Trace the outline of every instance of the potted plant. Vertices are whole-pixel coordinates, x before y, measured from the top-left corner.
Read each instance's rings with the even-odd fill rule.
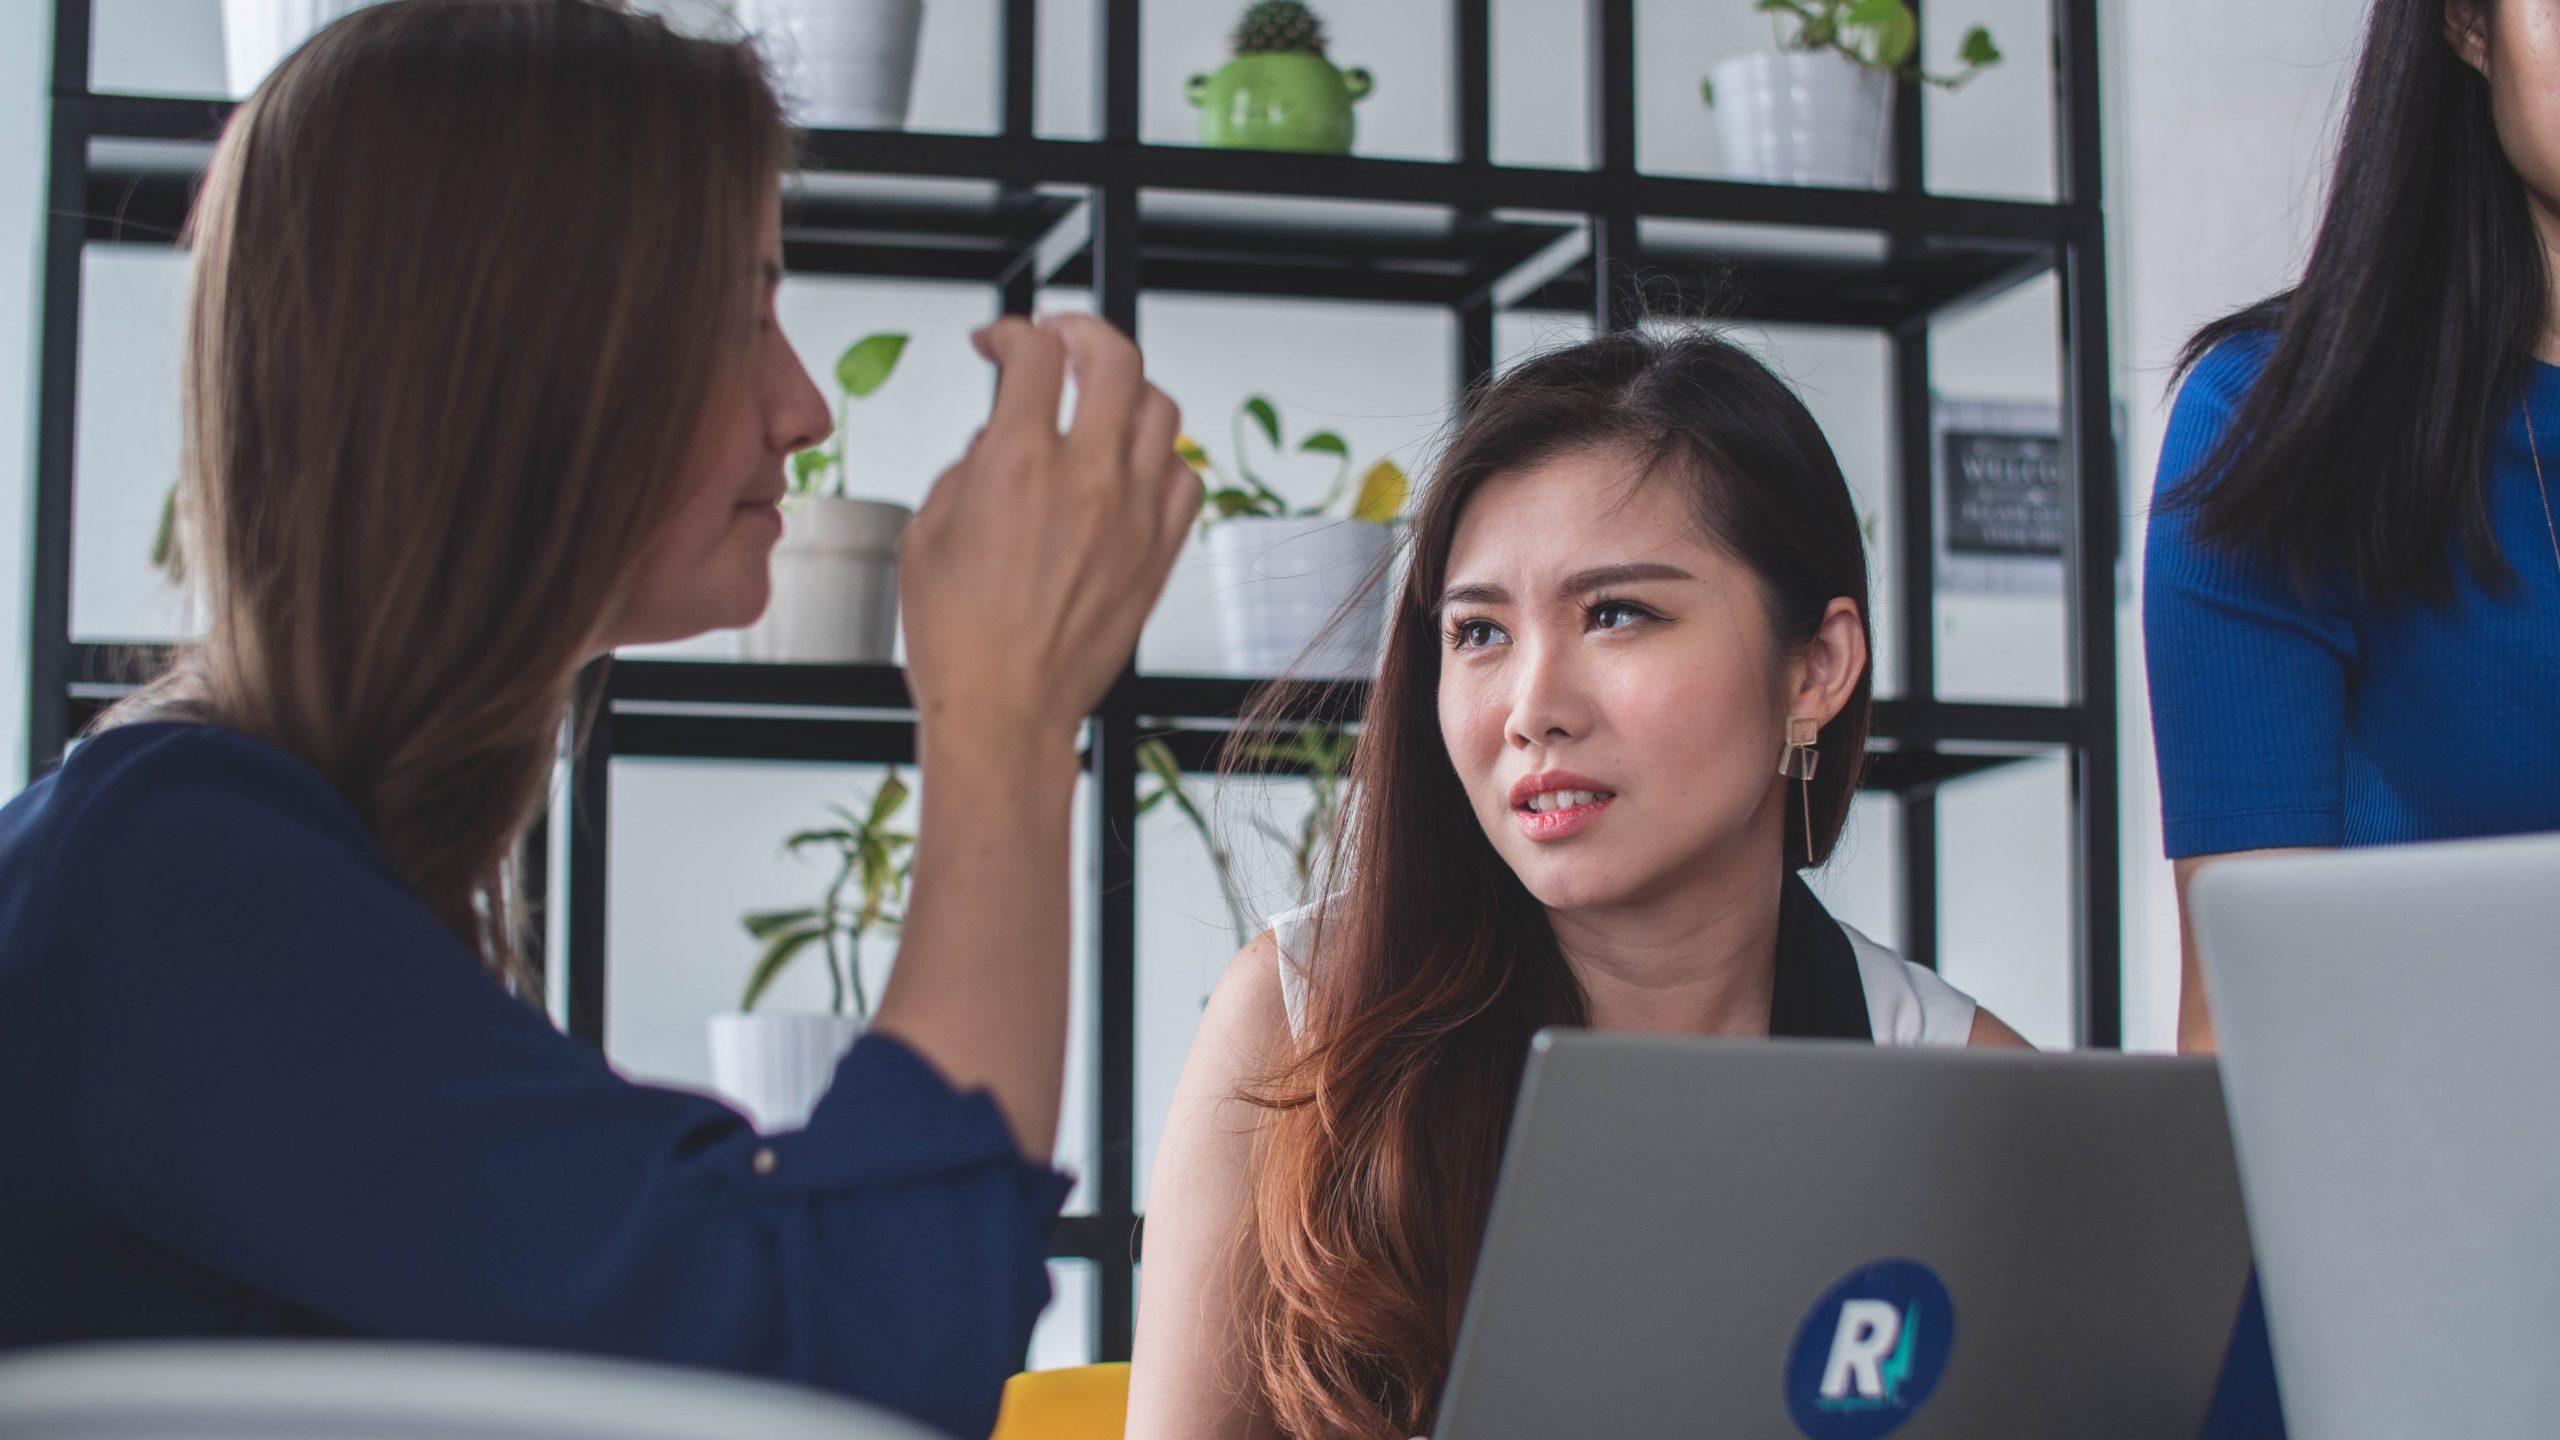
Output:
[[[803,1125],[832,1078],[834,1067],[867,1022],[871,1004],[860,967],[864,937],[898,932],[915,837],[891,829],[911,792],[893,767],[859,816],[840,806],[829,806],[839,824],[795,833],[783,844],[786,853],[826,852],[834,870],[815,905],[743,915],[741,925],[760,948],[736,1013],[711,1016],[709,1038],[714,1088],[739,1105],[764,1132]],[[814,950],[824,958],[832,1001],[826,1012],[756,1012],[755,1006],[797,958]]]
[[[227,87],[233,98],[246,97],[284,56],[290,53],[321,26],[377,0],[222,0]]]
[[[1355,134],[1354,104],[1371,92],[1372,78],[1364,68],[1338,68],[1326,58],[1322,23],[1300,0],[1260,0],[1246,9],[1230,39],[1234,56],[1214,74],[1194,74],[1186,84],[1187,99],[1199,110],[1203,144],[1222,148],[1349,153]]]
[[[1365,677],[1374,665],[1384,624],[1384,587],[1371,587],[1356,612],[1331,623],[1387,557],[1408,490],[1405,473],[1391,461],[1381,459],[1362,473],[1354,493],[1349,445],[1337,432],[1319,431],[1298,441],[1294,454],[1331,457],[1336,470],[1325,498],[1314,506],[1294,507],[1270,487],[1245,460],[1247,420],[1275,452],[1286,453],[1277,409],[1259,394],[1242,401],[1231,424],[1236,470],[1230,477],[1187,435],[1177,443],[1183,457],[1208,485],[1202,522],[1215,575],[1226,655],[1231,671],[1255,676],[1295,672],[1313,678]],[[1346,516],[1333,513],[1346,494],[1353,496]]]
[[[183,639],[195,639],[205,610],[186,559],[178,486],[173,482],[166,490],[148,556],[148,563],[161,580],[161,597],[166,606],[170,634]]]
[[[892,659],[897,632],[897,555],[901,535],[914,514],[907,505],[849,497],[846,424],[852,403],[876,393],[892,375],[909,340],[905,334],[882,332],[855,341],[839,357],[834,372],[840,391],[837,426],[829,444],[798,453],[793,459],[783,535],[772,560],[772,595],[764,615],[741,635],[741,653],[747,659],[815,663],[885,663]]]
[[[1294,833],[1258,815],[1252,818],[1253,828],[1280,847],[1290,860],[1296,905],[1311,904],[1320,860],[1340,812],[1355,738],[1336,726],[1313,722],[1294,731],[1285,741],[1255,743],[1246,753],[1259,765],[1301,773],[1312,786],[1312,802]],[[1241,950],[1262,928],[1244,897],[1233,854],[1190,789],[1177,757],[1163,740],[1151,738],[1141,743],[1136,754],[1142,770],[1152,783],[1137,803],[1141,815],[1170,802],[1199,837],[1216,873],[1237,947]]]
[[[1728,59],[1714,66],[1702,89],[1706,103],[1716,111],[1724,171],[1733,178],[1768,182],[1864,188],[1886,187],[1893,83],[1897,77],[1953,90],[2002,58],[1986,28],[1974,26],[1958,47],[1962,69],[1950,75],[1930,75],[1916,62],[1917,23],[1906,0],[1754,0],[1777,28],[1779,50]]]
[[[923,0],[735,0],[735,17],[760,41],[796,123],[812,128],[903,129],[907,122],[923,15]]]

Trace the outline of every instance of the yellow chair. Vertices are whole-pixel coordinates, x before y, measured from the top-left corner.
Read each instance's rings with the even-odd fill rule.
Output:
[[[992,1440],[1121,1440],[1125,1430],[1130,1366],[1126,1362],[1020,1373],[1008,1380]]]

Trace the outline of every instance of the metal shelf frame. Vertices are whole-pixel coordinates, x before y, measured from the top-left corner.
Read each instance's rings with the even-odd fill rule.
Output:
[[[2114,572],[2118,543],[2100,182],[2097,0],[2052,0],[2056,203],[1925,194],[1918,87],[1899,87],[1894,184],[1883,192],[1792,187],[1644,174],[1636,165],[1636,0],[1588,0],[1592,159],[1588,169],[1498,165],[1491,156],[1490,0],[1452,0],[1455,156],[1447,161],[1228,152],[1139,139],[1141,0],[1099,0],[1098,135],[1069,141],[1034,134],[1035,0],[1002,0],[1000,125],[995,135],[812,131],[785,221],[786,267],[797,273],[915,278],[992,285],[1007,313],[1028,313],[1043,285],[1089,287],[1095,311],[1139,337],[1139,296],[1159,289],[1441,305],[1457,316],[1453,392],[1490,373],[1497,310],[1579,309],[1605,331],[1638,323],[1648,284],[1712,287],[1730,318],[1868,329],[1888,336],[1898,476],[1896,634],[1904,693],[1878,703],[1875,787],[1897,797],[1904,954],[1934,965],[1939,935],[1937,787],[2025,755],[2064,756],[2071,780],[2076,1039],[2090,1047],[2120,1044],[2121,917]],[[1931,321],[2048,272],[2056,274],[2069,519],[2065,561],[2069,700],[2058,706],[1951,703],[1937,699],[1928,337]],[[92,0],[56,0],[30,585],[29,777],[38,776],[150,656],[72,640],[70,624],[83,252],[89,244],[171,244],[229,104],[91,92]],[[906,762],[915,740],[903,676],[895,668],[628,661],[589,672],[594,728],[568,771],[565,875],[543,872],[565,914],[566,954],[548,958],[574,1034],[600,1045],[605,1028],[610,775],[617,757]],[[1084,756],[1091,792],[1087,910],[1095,965],[1094,1210],[1062,1223],[1052,1253],[1093,1261],[1095,1358],[1127,1357],[1136,1301],[1136,745],[1165,736],[1187,768],[1208,770],[1255,680],[1137,673],[1133,663],[1088,720]],[[1757,226],[1749,246],[1657,238],[1685,221]],[[1344,688],[1335,716],[1355,716],[1364,687]],[[1808,237],[1800,251],[1767,240],[1768,226]]]

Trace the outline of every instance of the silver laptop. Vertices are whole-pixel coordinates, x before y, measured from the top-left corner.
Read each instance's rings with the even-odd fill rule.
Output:
[[[1886,1049],[1837,1041],[1739,1042],[1545,1031],[1535,1043],[1435,1436],[1440,1440],[1558,1440],[1567,1437],[2070,1437],[2074,1440],[2178,1440],[2198,1434],[2245,1284],[2250,1256],[2214,1070],[2210,1060]]]
[[[2189,896],[2208,985],[2289,1434],[2300,1440],[2560,1433],[2560,1367],[2552,1348],[2560,1311],[2560,836],[2225,860],[2198,873]]]

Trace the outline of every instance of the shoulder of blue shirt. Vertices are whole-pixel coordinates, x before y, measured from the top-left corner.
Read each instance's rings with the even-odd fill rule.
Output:
[[[2224,338],[2201,356],[2180,380],[2171,411],[2172,443],[2164,449],[2174,454],[2176,439],[2215,441],[2256,382],[2275,347],[2277,336],[2272,330],[2252,330]],[[2185,479],[2187,466],[2167,463],[2165,457],[2156,479],[2163,491]],[[2204,458],[2198,453],[2189,462]]]
[[[128,845],[136,835],[177,835],[209,843],[215,836],[187,828],[210,823],[276,823],[308,829],[388,875],[380,846],[344,797],[308,764],[282,750],[224,726],[190,721],[154,721],[116,727],[82,741],[51,778],[58,815],[49,826],[60,854],[77,856],[85,847]]]

